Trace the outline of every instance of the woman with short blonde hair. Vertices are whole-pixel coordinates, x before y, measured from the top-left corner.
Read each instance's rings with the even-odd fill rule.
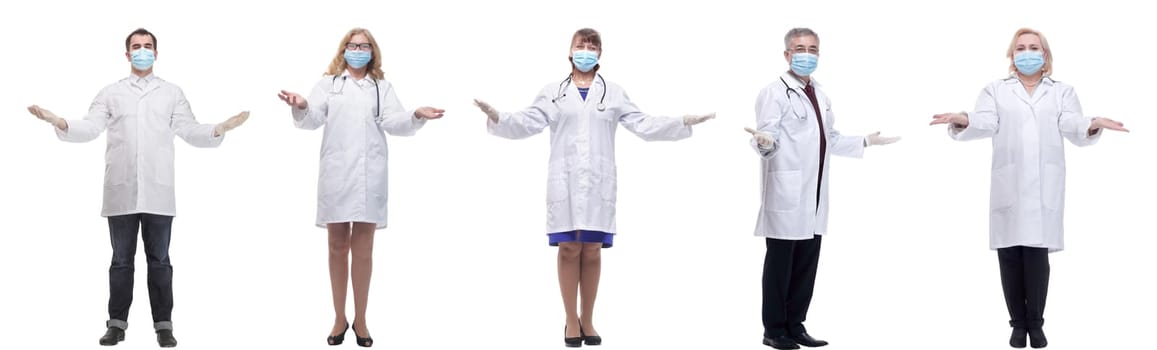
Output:
[[[1006,54],[1010,61],[1009,77],[990,83],[982,91],[972,112],[946,113],[935,115],[931,124],[948,124],[951,138],[962,141],[991,138],[993,146],[991,173],[990,212],[990,249],[996,250],[1000,267],[1001,280],[1012,329],[1010,346],[1023,349],[1030,338],[1033,349],[1045,347],[1047,343],[1042,327],[1050,270],[1048,254],[1063,250],[1063,219],[1066,166],[1063,139],[1077,146],[1087,146],[1097,143],[1104,129],[1126,131],[1122,123],[1106,118],[1085,116],[1073,87],[1051,78],[1053,55],[1044,35],[1035,30],[1024,28],[1016,32]]]

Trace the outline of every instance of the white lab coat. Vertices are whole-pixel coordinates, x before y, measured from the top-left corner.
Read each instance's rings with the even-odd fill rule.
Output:
[[[786,240],[804,240],[826,233],[828,217],[828,192],[830,155],[861,158],[865,147],[864,137],[842,135],[834,127],[834,117],[830,101],[814,78],[811,79],[823,117],[824,132],[820,132],[814,109],[804,90],[805,84],[788,72],[761,90],[755,105],[757,127],[759,131],[769,134],[775,141],[771,150],[760,149],[753,139],[750,144],[762,158],[761,175],[761,186],[762,200],[755,231],[755,236]],[[817,183],[820,174],[819,163],[820,137],[826,137],[827,143],[823,170],[822,183]],[[788,86],[799,93],[788,96]],[[817,185],[821,189],[817,208]]]
[[[214,124],[200,124],[196,120],[182,90],[177,86],[150,74],[144,78],[132,75],[102,89],[94,99],[87,113],[82,120],[68,120],[68,130],[55,129],[59,140],[70,142],[86,142],[94,140],[107,129],[102,217],[142,213],[171,216],[176,216],[174,181],[174,134],[193,146],[207,148],[219,146],[224,137],[214,137]]]
[[[684,125],[682,118],[653,116],[641,112],[620,86],[595,78],[584,102],[575,84],[568,84],[560,95],[561,81],[543,87],[531,106],[518,112],[501,112],[497,123],[487,120],[488,133],[510,139],[523,139],[536,134],[549,127],[551,131],[551,148],[547,181],[547,233],[581,230],[590,230],[616,234],[616,202],[617,190],[615,152],[615,133],[619,124],[646,141],[672,141],[691,137],[691,127]],[[598,111],[597,106],[605,91],[605,112]]]
[[[317,82],[307,99],[309,107],[305,110],[291,108],[295,126],[311,131],[325,125],[320,156],[316,226],[324,228],[327,223],[362,222],[375,223],[378,230],[387,227],[388,174],[387,169],[388,149],[384,131],[394,136],[412,136],[425,124],[424,120],[415,117],[413,110],[405,110],[388,81],[378,79],[376,90],[373,78],[368,76],[356,81],[346,72],[334,79],[333,75],[327,75]],[[380,100],[380,110],[378,116],[373,115]]]
[[[1062,136],[1078,147],[1095,144],[1102,132],[1089,136],[1087,132],[1092,119],[1084,116],[1077,95],[1071,86],[1045,77],[1031,97],[1016,77],[992,82],[981,91],[974,111],[969,114],[969,125],[963,129],[948,127],[951,138],[962,141],[992,137],[993,152],[990,188],[990,248],[995,249],[1014,246],[1043,247],[1052,252],[1063,250],[1063,215],[1065,183],[1065,163]]]

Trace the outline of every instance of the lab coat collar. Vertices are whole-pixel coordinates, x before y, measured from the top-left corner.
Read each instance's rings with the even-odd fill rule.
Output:
[[[133,82],[143,80],[147,82],[151,82],[156,79],[156,78],[155,74],[150,72],[149,74],[144,77],[141,77],[135,74],[131,74],[125,79],[128,79]]]
[[[1034,104],[1051,91],[1056,81],[1048,76],[1042,77],[1041,83],[1037,87],[1032,96],[1029,96],[1026,88],[1021,83],[1016,74],[1016,72],[1011,72],[1009,78],[1005,79],[1005,84],[1014,85],[1012,89],[1015,95],[1024,102],[1030,104]]]
[[[140,89],[138,93],[142,96],[153,90],[157,89],[160,85],[158,83],[160,79],[156,77],[154,73],[150,73],[144,77],[141,77],[135,74],[131,74],[123,80],[129,84],[129,85]]]
[[[1010,72],[1010,74],[1005,80],[1005,84],[1018,84],[1019,80],[1015,72]],[[1049,76],[1042,76],[1042,85],[1046,84],[1051,86],[1058,82]]]
[[[350,78],[352,81],[352,76],[350,73],[348,67],[347,70],[343,70],[342,74],[338,78],[345,79]],[[373,84],[373,79],[369,72],[367,71],[363,78],[360,80],[369,83]]]
[[[787,71],[781,76],[786,83],[793,89],[804,89],[807,84],[806,84],[789,71]],[[810,77],[810,84],[815,88],[821,88],[822,86],[814,77]]]

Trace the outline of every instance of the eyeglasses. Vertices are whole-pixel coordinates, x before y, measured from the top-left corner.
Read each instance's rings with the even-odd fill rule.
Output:
[[[367,51],[372,49],[372,44],[368,43],[348,43],[344,46],[348,50],[358,50]]]
[[[790,50],[794,53],[809,53],[817,55],[819,54],[819,52],[818,48],[813,48],[809,50],[808,48],[801,47],[797,47]]]

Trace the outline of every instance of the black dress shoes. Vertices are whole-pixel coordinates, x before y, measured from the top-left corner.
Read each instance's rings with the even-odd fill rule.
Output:
[[[582,335],[580,330],[580,337],[565,337],[566,328],[564,325],[564,342],[566,347],[581,347],[585,339]]]
[[[772,338],[764,337],[763,340],[763,345],[769,346],[776,349],[785,350],[789,350],[800,349],[799,345],[790,337],[786,336],[777,336]]]
[[[124,340],[125,333],[123,329],[115,327],[108,327],[106,333],[99,339],[99,344],[103,346],[110,346],[117,345],[117,343]]]
[[[1041,328],[1036,328],[1034,329],[1029,329],[1028,332],[1030,346],[1033,348],[1043,348],[1047,346],[1047,340]]]
[[[1027,345],[1027,329],[1023,328],[1013,328],[1009,343],[1011,347],[1016,348],[1025,348]]]
[[[170,329],[162,329],[156,331],[157,337],[157,341],[160,347],[165,348],[169,348],[177,346],[177,341],[173,335],[173,331]]]
[[[590,336],[586,335],[580,328],[580,335],[583,339],[585,345],[592,346],[596,346],[601,345],[602,339],[599,335]]]
[[[805,332],[795,335],[791,336],[792,340],[798,344],[807,347],[821,347],[829,344],[827,341],[819,340],[814,338]]]

